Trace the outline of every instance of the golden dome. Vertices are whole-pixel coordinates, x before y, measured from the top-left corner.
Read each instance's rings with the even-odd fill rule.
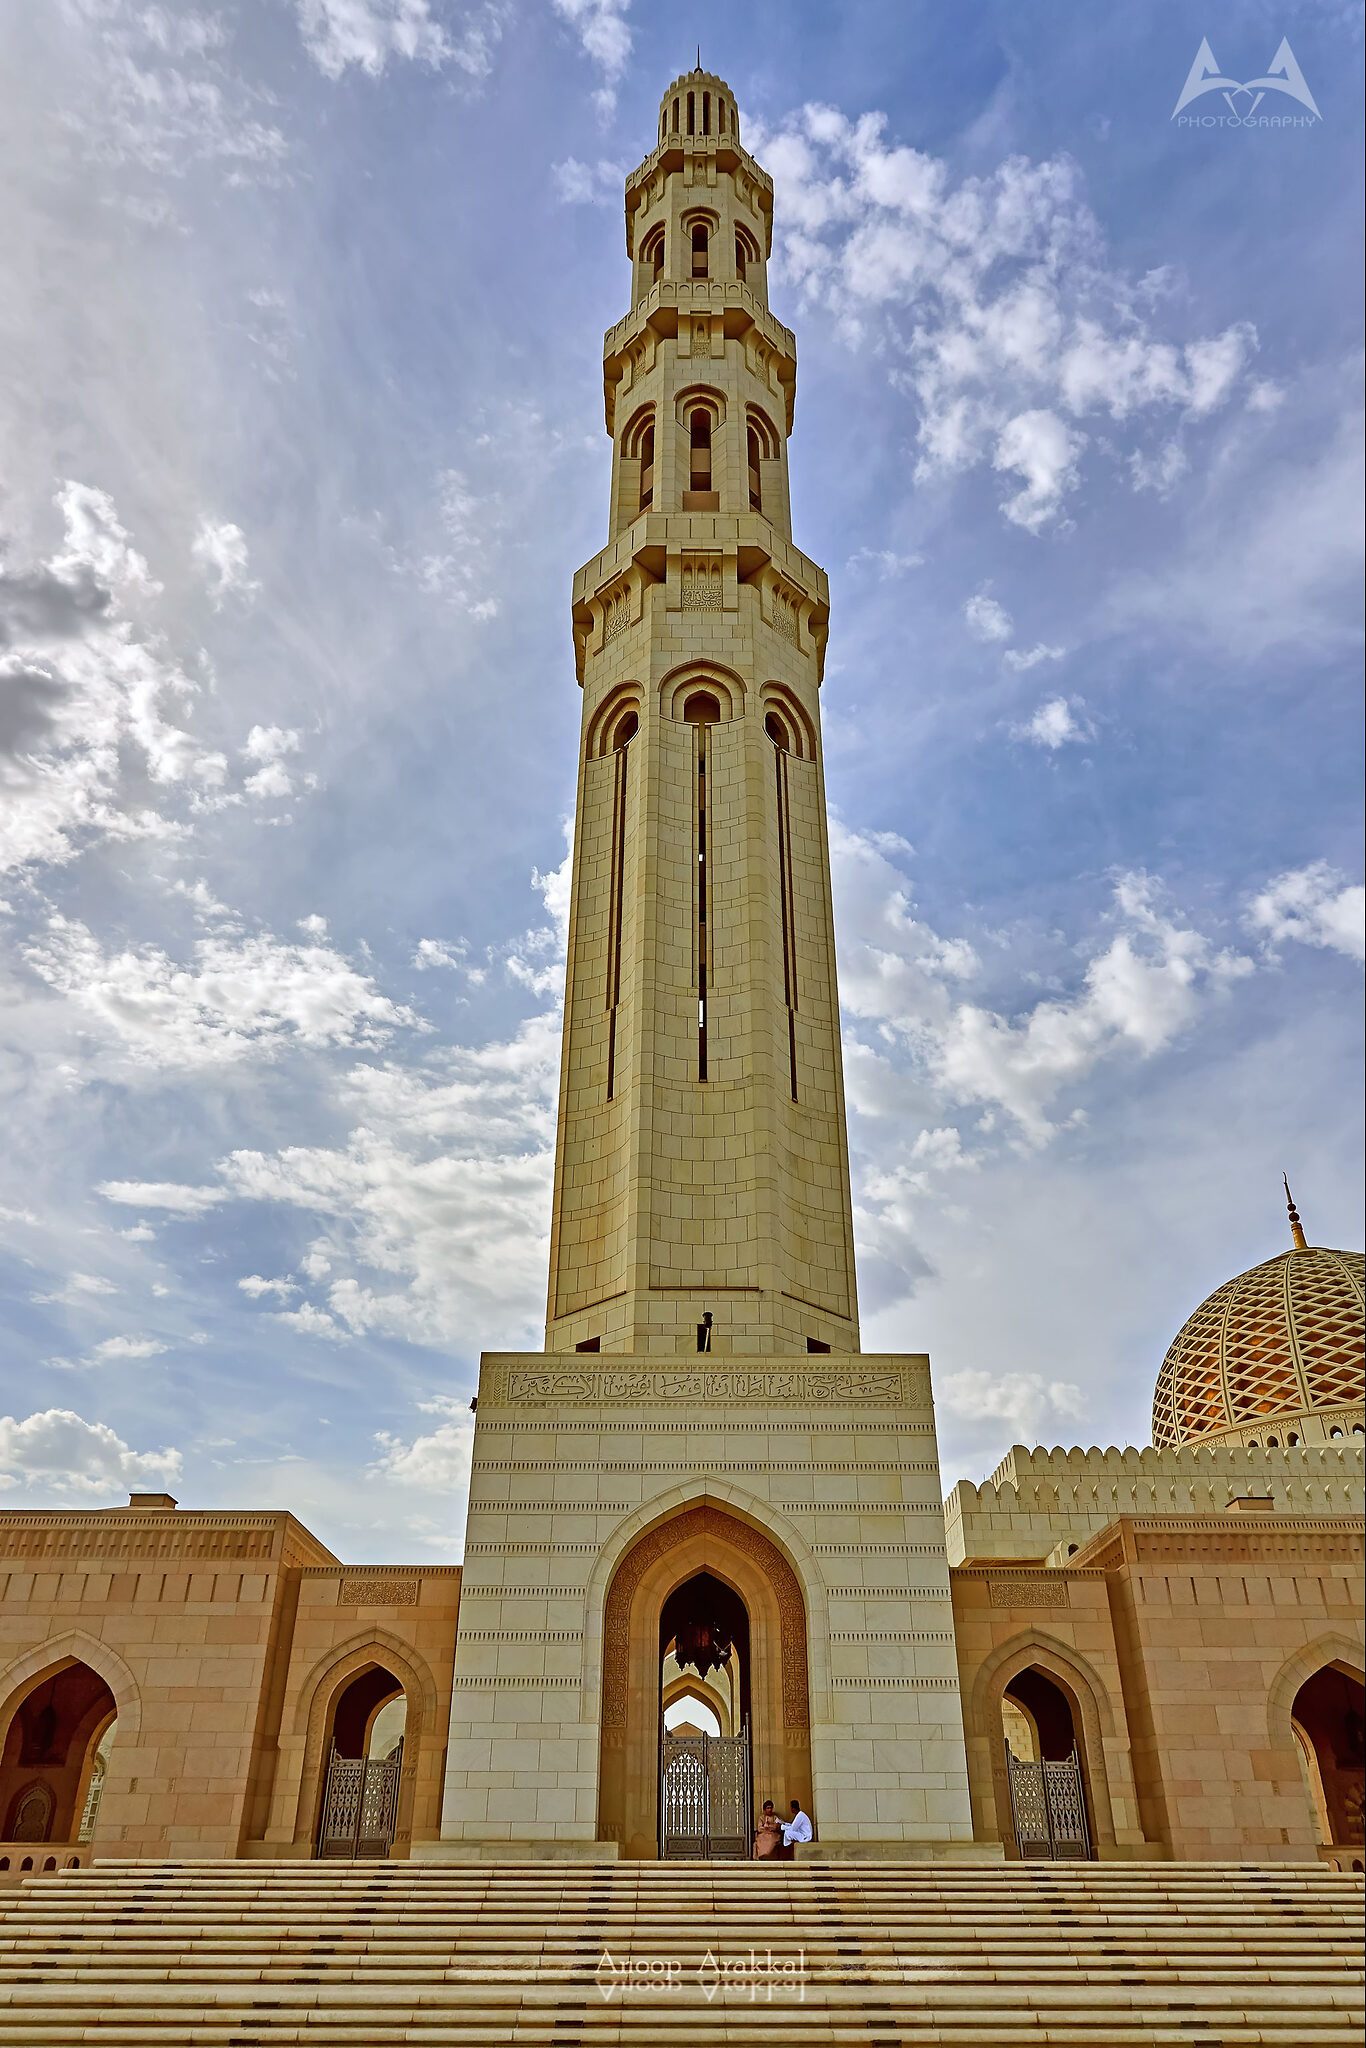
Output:
[[[1226,1435],[1241,1438],[1265,1425],[1316,1417],[1308,1432],[1316,1442],[1330,1433],[1325,1421],[1359,1423],[1366,1395],[1363,1366],[1363,1254],[1307,1246],[1292,1202],[1289,1209],[1296,1247],[1251,1269],[1217,1288],[1186,1321],[1164,1358],[1154,1396],[1153,1443],[1160,1448]]]

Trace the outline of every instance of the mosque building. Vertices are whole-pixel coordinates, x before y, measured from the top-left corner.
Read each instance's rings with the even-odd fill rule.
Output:
[[[1363,1859],[1363,1257],[1311,1245],[1291,1203],[1291,1245],[1215,1289],[1179,1330],[1157,1374],[1149,1449],[1013,1448],[987,1481],[942,1487],[928,1357],[860,1350],[819,702],[829,622],[827,575],[792,539],[787,462],[796,391],[796,340],[768,306],[774,186],[743,145],[735,95],[699,67],[664,94],[655,144],[625,184],[631,307],[605,336],[603,398],[613,453],[607,540],[573,580],[572,626],[582,717],[545,1350],[482,1356],[463,1563],[374,1567],[341,1562],[287,1511],[202,1511],[147,1492],[111,1508],[0,1512],[0,1875],[130,1859],[408,1859],[431,1863],[719,1861],[749,1858],[758,1802],[796,1800],[815,1822],[802,1862],[1316,1863],[1360,1871]]]

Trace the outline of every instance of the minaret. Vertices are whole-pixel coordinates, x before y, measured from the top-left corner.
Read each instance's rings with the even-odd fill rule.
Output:
[[[626,184],[632,308],[605,338],[606,418],[614,449],[609,543],[574,579],[574,627],[583,705],[546,1351],[481,1356],[439,1842],[414,1852],[461,1859],[747,1853],[749,1793],[807,1803],[825,1856],[974,1855],[929,1359],[859,1351],[819,712],[828,599],[825,574],[790,542],[787,454],[795,384],[794,338],[767,309],[772,184],[743,149],[733,93],[699,68],[665,94],[655,147]],[[689,1599],[706,1622],[717,1581],[726,1590],[741,1722],[705,1753],[708,1793],[680,1838],[663,1799],[665,1674]]]
[[[768,310],[773,184],[742,146],[735,98],[724,81],[700,69],[677,79],[662,99],[656,146],[626,182],[626,250],[631,262],[631,309],[605,336],[603,389],[613,454],[609,544],[574,578],[574,641],[583,702],[546,1342],[552,1352],[776,1354],[859,1350],[819,708],[828,608],[826,573],[791,544],[787,454],[795,397],[795,338]]]

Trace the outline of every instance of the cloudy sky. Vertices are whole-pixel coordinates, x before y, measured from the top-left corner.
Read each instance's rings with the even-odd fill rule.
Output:
[[[791,453],[796,537],[831,573],[833,620],[824,702],[865,1347],[931,1351],[946,1483],[987,1472],[1012,1442],[1145,1442],[1153,1374],[1183,1316],[1219,1281],[1285,1246],[1278,1175],[1288,1169],[1313,1240],[1360,1246],[1360,53],[1355,6],[1151,6],[696,3],[687,18],[627,0],[0,0],[0,1111],[1,1479],[5,1504],[118,1504],[132,1486],[169,1486],[187,1506],[288,1506],[351,1559],[458,1557],[477,1353],[541,1343],[569,812],[579,712],[569,637],[569,579],[606,534],[600,334],[626,307],[620,183],[650,143],[661,91],[701,51],[737,88],[749,143],[777,181],[774,309],[799,332],[801,385]],[[1322,118],[1284,127],[1176,126],[1171,109],[1210,28],[1221,68],[1253,78],[1288,35]]]

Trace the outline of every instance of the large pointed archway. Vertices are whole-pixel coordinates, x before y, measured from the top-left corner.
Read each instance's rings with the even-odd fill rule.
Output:
[[[800,1583],[789,1559],[764,1532],[710,1502],[680,1509],[644,1531],[618,1561],[604,1604],[598,1836],[616,1842],[624,1858],[649,1859],[658,1854],[660,1745],[663,1723],[666,1659],[676,1651],[677,1615],[684,1610],[670,1597],[697,1580],[709,1580],[728,1594],[744,1618],[744,1702],[736,1706],[749,1726],[755,1799],[811,1801],[810,1718],[806,1611]],[[727,1616],[735,1627],[736,1607]]]

